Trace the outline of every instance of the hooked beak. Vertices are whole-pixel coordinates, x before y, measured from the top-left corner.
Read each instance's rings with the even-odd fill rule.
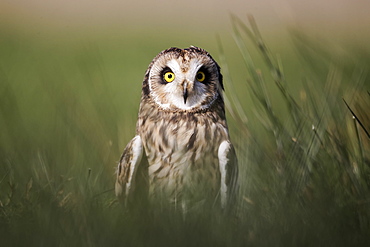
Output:
[[[183,93],[184,103],[185,105],[188,97],[187,82],[185,82],[183,86]]]

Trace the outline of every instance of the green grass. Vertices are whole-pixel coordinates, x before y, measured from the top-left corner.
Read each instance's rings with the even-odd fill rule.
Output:
[[[219,38],[182,36],[175,40],[154,39],[148,42],[148,36],[126,35],[110,38],[67,39],[59,41],[50,36],[37,38],[4,29],[0,38],[0,237],[3,246],[108,246],[195,246],[367,246],[370,242],[370,142],[365,130],[370,131],[369,47],[360,48],[347,45],[341,50],[333,48],[332,42],[321,43],[298,31],[292,29],[287,46],[271,43],[279,51],[269,50],[252,20],[249,27],[233,16],[232,23],[234,42],[230,42],[230,35],[221,34]],[[161,50],[171,46],[184,47],[190,44],[198,45],[210,51],[222,67],[225,81],[229,122],[232,139],[236,146],[240,164],[240,198],[237,216],[226,219],[215,212],[199,212],[183,221],[181,216],[165,212],[149,213],[125,211],[116,201],[113,190],[115,165],[125,144],[133,137],[144,71],[152,58]],[[355,121],[343,98],[356,116]]]

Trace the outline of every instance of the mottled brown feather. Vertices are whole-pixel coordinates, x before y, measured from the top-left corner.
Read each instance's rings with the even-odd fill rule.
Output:
[[[208,203],[212,205],[219,200],[221,182],[218,155],[220,144],[224,141],[229,141],[229,137],[225,114],[224,103],[222,94],[223,88],[222,75],[218,65],[208,52],[200,48],[194,47],[183,49],[173,47],[159,53],[152,61],[145,73],[142,89],[142,94],[136,129],[136,134],[141,138],[148,164],[147,169],[149,189],[149,198],[153,201],[165,201],[188,208],[199,203]],[[173,73],[183,73],[191,85],[190,98],[197,105],[181,109],[171,102],[182,96],[177,92],[169,93],[169,85],[176,90],[176,84],[168,85],[163,84],[161,71],[172,63],[179,67],[179,71]],[[238,170],[235,152],[233,148],[227,155],[229,162],[226,168],[227,172],[226,183],[231,187],[236,187]],[[123,154],[118,169],[117,183],[127,180],[127,175],[130,171],[130,159],[132,159],[128,145]],[[189,73],[194,73],[194,64],[206,70],[209,76],[205,82],[201,83],[188,77]],[[170,82],[179,84],[179,88],[182,82]]]

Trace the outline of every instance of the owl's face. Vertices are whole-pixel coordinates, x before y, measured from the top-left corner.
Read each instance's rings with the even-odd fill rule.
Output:
[[[147,93],[150,98],[161,108],[167,110],[201,110],[209,108],[215,102],[218,97],[222,97],[223,84],[219,66],[205,50],[193,46],[185,49],[171,48],[161,52],[154,58],[146,73],[146,81],[144,81],[144,89],[143,93]]]

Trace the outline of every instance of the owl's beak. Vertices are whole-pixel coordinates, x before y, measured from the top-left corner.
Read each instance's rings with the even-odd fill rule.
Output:
[[[184,103],[185,105],[188,97],[188,95],[187,83],[186,81],[183,85],[183,93]]]

